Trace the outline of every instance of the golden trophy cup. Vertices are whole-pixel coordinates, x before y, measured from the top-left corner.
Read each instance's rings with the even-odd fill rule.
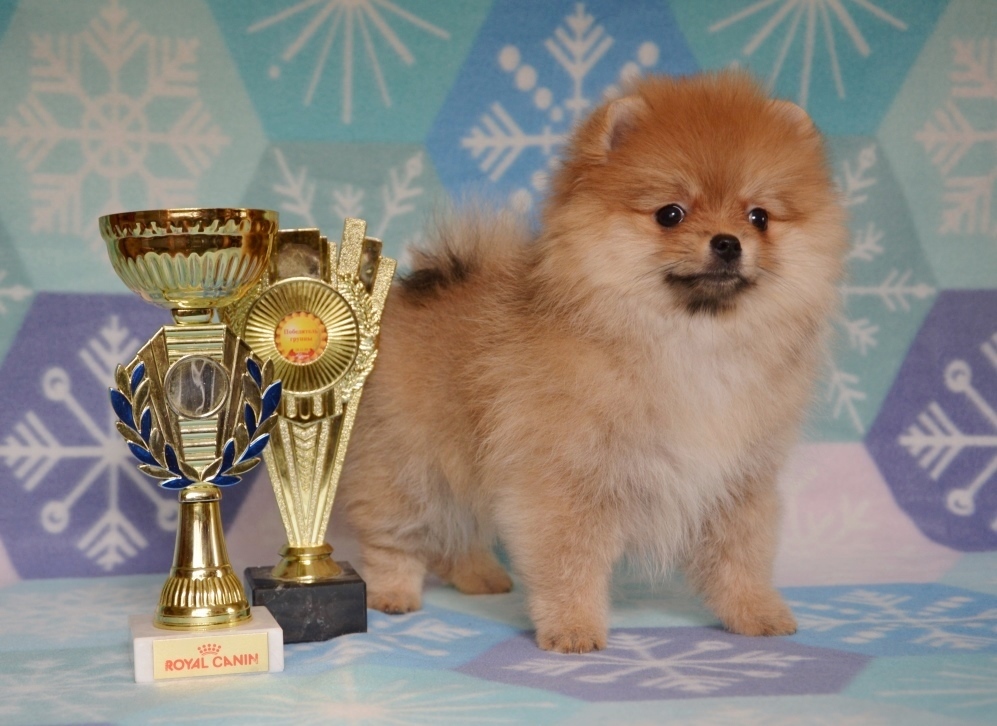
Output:
[[[273,365],[260,361],[226,324],[212,322],[215,307],[230,304],[255,287],[266,272],[278,227],[277,212],[247,209],[171,209],[120,213],[101,217],[99,224],[113,268],[126,286],[150,303],[171,310],[175,324],[161,327],[127,365],[118,365],[110,399],[118,419],[117,427],[144,473],[159,480],[160,487],[178,491],[179,517],[173,563],[154,616],[134,616],[131,621],[136,681],[230,673],[283,670],[283,642],[279,627],[265,608],[251,608],[227,554],[220,512],[221,488],[233,485],[259,462],[276,422],[282,383],[273,381]]]
[[[283,385],[283,395],[265,458],[288,541],[280,550],[282,560],[274,567],[250,567],[245,572],[255,605],[266,605],[283,629],[286,643],[318,641],[367,629],[365,583],[347,562],[335,562],[325,535],[363,385],[374,364],[380,318],[397,262],[381,255],[381,241],[366,236],[366,223],[359,219],[346,219],[339,250],[316,229],[280,230],[267,272],[253,291],[218,312],[273,370]]]

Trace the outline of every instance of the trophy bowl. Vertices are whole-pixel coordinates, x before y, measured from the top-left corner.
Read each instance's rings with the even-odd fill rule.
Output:
[[[266,270],[272,246],[278,227],[277,212],[255,209],[194,208],[136,211],[107,215],[99,218],[99,225],[113,269],[127,287],[150,303],[173,311],[176,322],[203,323],[211,319],[212,309],[232,303],[256,285]]]

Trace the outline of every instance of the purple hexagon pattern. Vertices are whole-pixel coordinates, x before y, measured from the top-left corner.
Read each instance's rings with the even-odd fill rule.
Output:
[[[907,512],[925,534],[936,541],[964,551],[997,550],[997,294],[991,291],[950,291],[944,292],[921,328],[866,441],[899,505]]]
[[[831,693],[839,692],[865,664],[865,657],[801,645],[785,639],[760,639],[733,635],[705,628],[623,628],[613,631],[605,650],[582,654],[543,653],[530,637],[518,637],[504,642],[458,670],[478,677],[518,685],[529,685],[592,701],[621,700],[644,700]]]
[[[5,505],[0,511],[0,535],[21,577],[47,577],[155,572],[170,568],[177,521],[177,494],[158,489],[155,481],[137,470],[138,463],[117,431],[108,395],[117,364],[126,364],[159,326],[170,322],[168,314],[132,296],[38,293],[9,355],[0,371],[0,393],[10,412],[0,431],[0,460],[5,481]],[[223,520],[233,520],[249,482],[224,491]]]

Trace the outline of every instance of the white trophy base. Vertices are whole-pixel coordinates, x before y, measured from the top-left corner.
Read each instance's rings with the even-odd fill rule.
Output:
[[[251,607],[252,618],[244,623],[230,627],[202,630],[169,630],[155,627],[152,615],[132,615],[129,619],[133,647],[132,654],[136,683],[147,683],[161,680],[233,674],[284,671],[283,632],[266,607]]]

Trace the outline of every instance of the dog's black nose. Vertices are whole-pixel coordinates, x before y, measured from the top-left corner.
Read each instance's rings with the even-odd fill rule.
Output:
[[[710,242],[711,248],[714,254],[726,263],[732,263],[740,257],[741,253],[741,246],[739,241],[735,236],[724,234],[714,235]]]

